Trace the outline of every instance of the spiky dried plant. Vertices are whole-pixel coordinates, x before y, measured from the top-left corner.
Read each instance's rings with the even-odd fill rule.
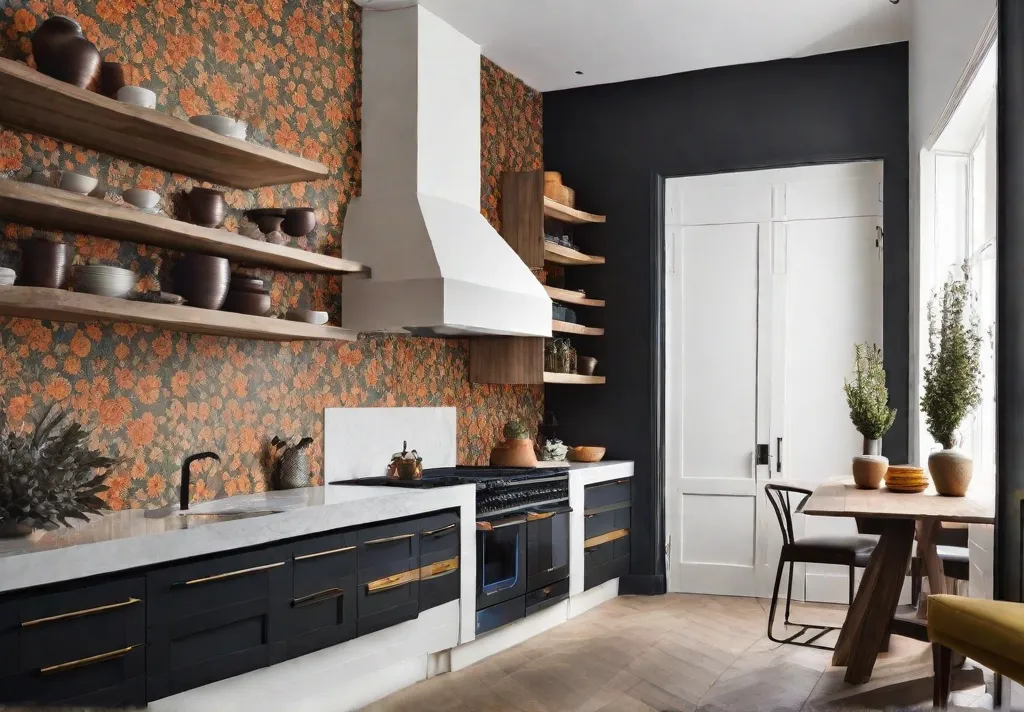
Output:
[[[852,421],[857,430],[868,440],[876,440],[882,438],[891,428],[894,423],[897,412],[888,406],[888,394],[882,352],[876,344],[855,344],[854,378],[852,382],[844,380],[844,389],[849,407]]]
[[[108,507],[98,494],[109,489],[104,483],[110,468],[118,462],[88,447],[90,432],[61,412],[55,414],[52,404],[37,422],[33,434],[9,430],[4,408],[0,408],[0,523],[28,524],[36,528],[52,529],[69,525],[67,519],[88,520],[88,514],[99,514]]]

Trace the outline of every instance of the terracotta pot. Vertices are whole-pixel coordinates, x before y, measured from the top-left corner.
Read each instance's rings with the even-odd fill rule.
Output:
[[[971,458],[963,452],[951,449],[947,449],[929,454],[928,466],[936,491],[941,495],[956,497],[962,497],[966,495],[973,473],[973,464]]]
[[[854,456],[852,465],[854,482],[857,488],[874,490],[879,489],[889,466],[888,458],[877,455],[860,455]]]
[[[22,242],[22,261],[19,276],[19,285],[61,289],[66,286],[73,250],[72,245],[38,239]]]
[[[32,52],[38,70],[46,75],[53,76],[60,64],[60,49],[67,40],[73,37],[82,37],[82,31],[80,25],[73,19],[60,15],[47,18],[31,37]]]
[[[490,465],[497,467],[536,467],[538,462],[534,450],[533,439],[519,439],[507,440],[500,443],[493,449],[490,455]]]

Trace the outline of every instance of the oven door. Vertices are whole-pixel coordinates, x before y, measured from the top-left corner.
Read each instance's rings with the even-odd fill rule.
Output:
[[[527,591],[531,592],[569,577],[570,525],[570,517],[572,509],[566,504],[538,508],[530,511],[527,516]]]
[[[492,519],[477,520],[477,611],[525,594],[527,590],[526,571],[527,545],[526,528],[527,517],[524,513],[511,516],[507,515]]]

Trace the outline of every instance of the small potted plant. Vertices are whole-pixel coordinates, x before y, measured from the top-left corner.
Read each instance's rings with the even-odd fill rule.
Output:
[[[896,418],[896,410],[889,407],[882,351],[874,344],[854,344],[854,381],[844,381],[844,389],[850,410],[851,420],[857,430],[863,437],[863,453],[853,458],[853,475],[857,487],[864,489],[878,489],[888,468],[888,459],[881,455],[881,439],[891,428]]]
[[[921,407],[926,416],[928,431],[943,448],[933,453],[928,458],[929,471],[938,493],[949,496],[964,496],[972,477],[972,461],[967,454],[954,449],[957,439],[957,432],[962,422],[981,402],[981,374],[980,365],[982,341],[978,316],[970,306],[970,275],[966,262],[962,269],[964,279],[949,278],[943,286],[940,305],[933,297],[928,306],[929,332],[929,351],[924,372],[924,393],[921,400]]]
[[[15,431],[8,428],[4,409],[0,407],[0,536],[27,536],[35,528],[52,529],[69,525],[67,519],[88,520],[88,515],[100,513],[108,507],[98,495],[109,488],[104,483],[110,468],[118,462],[88,447],[90,433],[79,424],[68,420],[65,412],[54,415],[52,405],[37,422],[31,435],[19,429]]]
[[[490,465],[498,467],[536,467],[538,463],[534,449],[534,444],[525,426],[515,421],[510,421],[504,426],[503,431],[504,440],[494,447],[490,455]]]

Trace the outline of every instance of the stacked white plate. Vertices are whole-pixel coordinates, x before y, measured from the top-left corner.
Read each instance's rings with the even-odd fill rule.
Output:
[[[135,286],[138,278],[136,274],[130,270],[121,268],[101,265],[81,265],[75,267],[74,276],[74,286],[76,291],[110,297],[126,297]]]
[[[0,267],[0,286],[10,286],[14,284],[16,277],[15,271],[9,268]]]

